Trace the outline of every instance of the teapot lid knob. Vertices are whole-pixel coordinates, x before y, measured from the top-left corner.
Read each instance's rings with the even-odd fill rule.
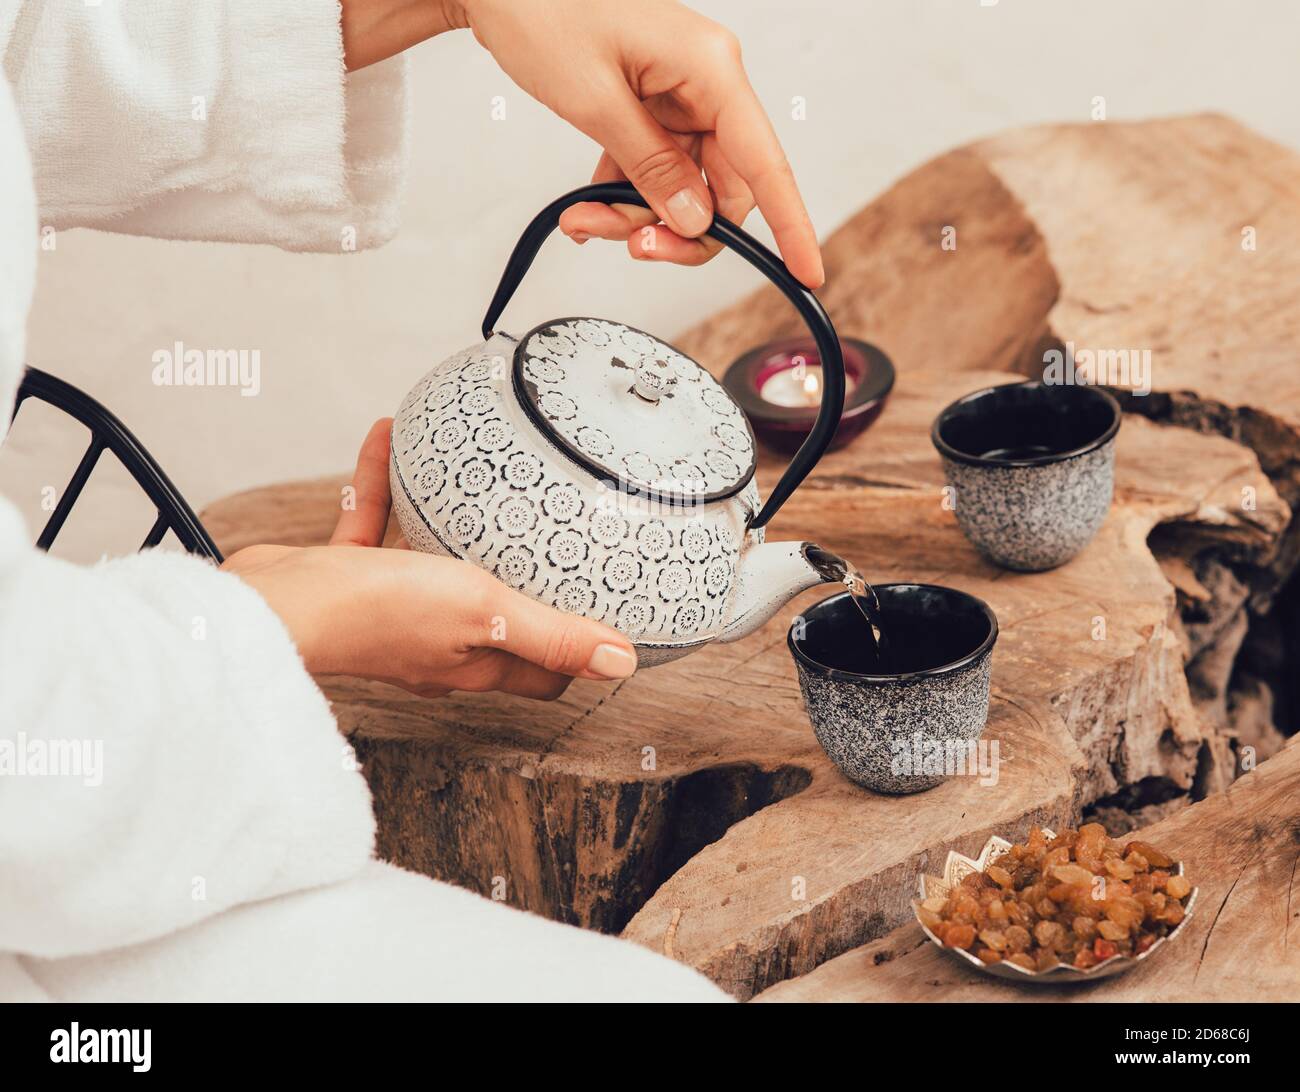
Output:
[[[632,388],[634,393],[647,402],[656,403],[664,396],[674,381],[666,361],[655,360],[642,362],[636,369],[636,377]]]

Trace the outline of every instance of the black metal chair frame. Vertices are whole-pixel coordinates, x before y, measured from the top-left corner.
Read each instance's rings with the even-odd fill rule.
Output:
[[[223,556],[196,515],[150,453],[120,420],[99,402],[72,385],[30,365],[26,370],[16,398],[13,419],[26,399],[33,398],[51,405],[75,418],[90,430],[91,441],[36,541],[37,548],[48,551],[63,527],[103,452],[107,449],[122,463],[156,508],[157,517],[141,546],[143,550],[157,545],[169,529],[188,552],[208,558],[220,565]]]

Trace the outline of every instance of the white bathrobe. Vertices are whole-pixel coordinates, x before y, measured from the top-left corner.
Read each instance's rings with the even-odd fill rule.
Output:
[[[373,860],[373,819],[367,787],[281,621],[250,587],[198,559],[154,552],[82,568],[38,554],[16,508],[0,496],[0,999],[126,1000],[273,999],[723,999],[721,992],[690,969],[624,942],[552,923]],[[359,247],[379,245],[392,235],[405,158],[407,89],[400,60],[345,77],[336,0],[0,0],[0,394],[0,436],[7,425],[24,361],[24,325],[33,287],[39,228],[94,227],[177,238],[273,243],[291,249],[335,251],[350,228]]]

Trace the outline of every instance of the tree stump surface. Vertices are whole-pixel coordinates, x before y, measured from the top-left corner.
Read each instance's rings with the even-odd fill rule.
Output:
[[[974,972],[938,949],[914,921],[873,942],[827,962],[809,974],[771,987],[756,999],[761,1002],[856,1001],[1080,1001],[1168,1002],[1173,1001],[1294,1002],[1300,994],[1300,891],[1297,887],[1297,845],[1300,835],[1295,802],[1300,795],[1300,741],[1292,741],[1283,751],[1229,787],[1144,830],[1141,836],[1185,863],[1188,876],[1199,889],[1193,914],[1182,934],[1131,971],[1090,984],[1040,987],[1018,986]],[[1289,946],[1289,931],[1297,929],[1297,947]]]
[[[1266,369],[1249,366],[1204,377],[1210,351],[1251,354],[1249,309],[1266,355],[1297,347],[1282,254],[1267,258],[1277,279],[1241,274],[1238,318],[1203,305],[1201,325],[1181,310],[1235,255],[1204,252],[1210,227],[1180,228],[1181,219],[1203,214],[1224,232],[1238,210],[1212,196],[1241,175],[1277,194],[1300,177],[1296,157],[1219,118],[1193,118],[1135,126],[1056,127],[1011,134],[939,157],[866,207],[827,242],[828,306],[841,332],[879,343],[898,366],[898,385],[879,421],[851,446],[827,456],[772,523],[770,539],[813,539],[855,561],[870,581],[913,580],[953,585],[988,600],[1000,620],[987,739],[999,741],[1001,768],[996,786],[965,776],[913,797],[876,796],[847,782],[820,751],[805,717],[784,636],[793,617],[828,591],[805,592],[759,632],[610,685],[579,681],[555,704],[481,694],[428,701],[361,679],[322,680],[372,786],[384,858],[487,894],[504,881],[507,902],[571,923],[618,933],[698,967],[741,999],[826,964],[825,974],[905,932],[918,875],[938,868],[949,849],[976,853],[990,834],[1021,838],[1031,825],[1075,825],[1087,806],[1116,828],[1207,808],[1240,772],[1242,754],[1256,762],[1281,749],[1276,691],[1265,668],[1243,675],[1240,659],[1293,564],[1288,499],[1294,501],[1286,401],[1255,390]],[[942,471],[927,432],[935,413],[960,393],[1020,377],[1055,343],[1149,345],[1164,314],[1171,344],[1199,328],[1200,349],[1153,355],[1154,394],[1131,400],[1119,438],[1115,506],[1096,540],[1075,560],[1052,573],[1014,574],[989,566],[966,542],[942,501]],[[269,487],[217,502],[203,517],[226,552],[252,542],[318,543],[329,537],[344,477]],[[715,372],[756,342],[798,330],[798,319],[765,289],[675,341]],[[1188,268],[1164,286],[1148,264],[1155,245],[1144,233],[1124,241],[1122,200],[1149,214],[1162,194],[1175,203],[1157,269]],[[1182,194],[1172,178],[1228,144],[1245,164],[1212,163],[1204,202]],[[1261,192],[1249,212],[1262,240],[1282,233],[1284,220]],[[1263,470],[1242,423],[1269,414]],[[765,453],[758,478],[769,489],[784,461]],[[1088,165],[1091,187],[1070,184],[1069,159]],[[1198,412],[1194,376],[1207,383],[1207,405],[1235,409]],[[942,227],[956,224],[957,250],[941,250]],[[1236,800],[1273,762],[1231,789]]]

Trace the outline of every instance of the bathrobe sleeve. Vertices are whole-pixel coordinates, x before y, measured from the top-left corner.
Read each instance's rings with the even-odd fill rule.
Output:
[[[16,508],[0,497],[0,951],[54,957],[106,950],[161,936],[234,906],[356,875],[373,850],[373,821],[366,784],[281,621],[249,586],[197,559],[154,551],[85,568],[38,553]],[[405,152],[405,101],[400,61],[344,77],[337,2],[330,0],[0,0],[0,57],[29,145],[41,226],[86,226],[169,237],[264,242],[295,249],[344,250],[380,243],[392,233]],[[26,208],[14,221],[31,244],[0,255],[0,295],[22,311],[30,294],[35,235],[21,145],[5,129],[13,120],[6,94],[0,117],[0,192]],[[4,432],[24,350],[20,313],[0,324],[0,436]]]
[[[407,158],[406,64],[402,56],[345,75],[338,0],[0,0],[0,52],[26,132],[43,226],[96,228],[168,238],[270,243],[290,250],[351,251],[384,243],[396,230],[398,201]]]
[[[185,555],[153,551],[84,568],[35,552],[15,507],[0,498],[0,950],[51,957],[99,951],[157,937],[239,904],[352,876],[371,855],[374,829],[368,789],[320,691],[309,676],[278,616],[240,579]]]

